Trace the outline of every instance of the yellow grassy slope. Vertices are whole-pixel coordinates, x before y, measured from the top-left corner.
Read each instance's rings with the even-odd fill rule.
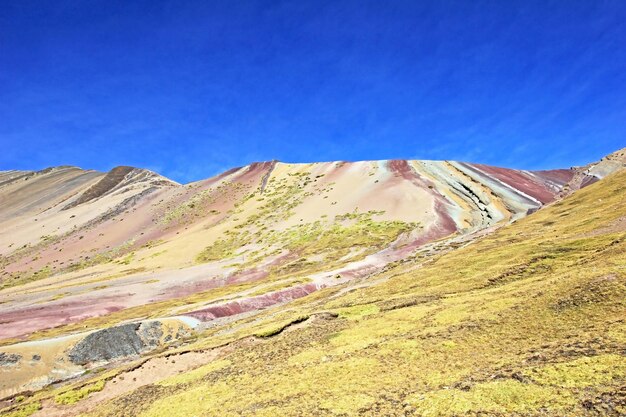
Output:
[[[417,260],[401,264],[386,273],[391,279],[373,287],[348,292],[329,301],[322,292],[298,301],[290,310],[267,320],[264,331],[251,327],[238,331],[232,338],[254,333],[270,337],[224,356],[219,366],[160,384],[152,384],[104,404],[93,412],[93,416],[288,415],[405,415],[436,416],[463,415],[623,415],[626,411],[626,232],[621,221],[626,215],[626,172],[620,172],[462,249],[457,249],[420,268],[406,272]],[[274,334],[290,322],[312,317],[291,330]],[[338,313],[337,317],[312,315],[321,312]],[[198,346],[214,343],[211,339],[199,340]]]

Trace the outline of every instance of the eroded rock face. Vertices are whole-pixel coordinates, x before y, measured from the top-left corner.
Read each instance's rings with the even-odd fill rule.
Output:
[[[92,362],[107,361],[114,359],[136,355],[153,349],[158,346],[163,335],[162,323],[156,321],[151,322],[139,323],[130,323],[106,329],[100,330],[90,334],[73,347],[68,354],[70,361],[75,364],[82,365]]]

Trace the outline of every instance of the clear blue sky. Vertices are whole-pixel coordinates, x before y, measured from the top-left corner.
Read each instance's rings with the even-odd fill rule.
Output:
[[[626,1],[512,1],[295,1],[283,2],[230,0],[220,1],[60,1],[0,0],[0,169],[37,169],[62,163],[103,170],[123,164],[150,168],[181,182],[196,180],[251,161],[277,159],[287,162],[404,158],[411,159],[457,159],[530,169],[568,166],[587,163],[626,145]]]

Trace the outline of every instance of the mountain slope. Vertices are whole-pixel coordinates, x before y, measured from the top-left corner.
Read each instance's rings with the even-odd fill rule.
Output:
[[[28,283],[4,289],[1,316],[5,359],[18,354],[21,358],[4,367],[5,395],[47,384],[52,373],[66,377],[82,372],[83,363],[69,364],[78,345],[88,343],[92,330],[133,319],[139,330],[156,318],[161,336],[149,349],[145,333],[139,333],[137,354],[191,334],[201,339],[179,350],[175,365],[157,357],[136,369],[135,383],[127,382],[119,368],[97,380],[80,379],[67,395],[95,383],[102,391],[71,407],[56,404],[45,391],[30,398],[25,406],[43,404],[42,416],[93,410],[98,402],[121,396],[95,414],[189,415],[206,413],[272,415],[280,408],[282,414],[388,414],[445,415],[481,411],[491,414],[532,411],[545,407],[556,416],[564,410],[588,411],[579,400],[583,386],[591,405],[614,401],[623,378],[619,344],[624,341],[619,318],[623,313],[624,172],[620,172],[522,220],[572,187],[580,170],[562,170],[534,173],[452,162],[392,161],[293,165],[270,162],[233,170],[213,179],[183,186],[170,184],[132,202],[124,212],[94,223],[90,219],[60,239],[37,243],[27,255],[4,251],[4,270],[14,276],[38,254],[49,263],[89,247],[90,259],[101,249],[100,234],[113,235],[126,246],[104,258],[43,276],[29,276]],[[593,372],[615,367],[611,381],[595,380],[564,388],[529,377],[536,352],[538,373]],[[95,204],[88,199],[64,211],[61,202],[43,214],[53,218]],[[10,338],[61,325],[51,330],[29,334],[29,339],[72,334],[63,338],[13,344]],[[589,353],[594,348],[593,359],[552,369],[548,366]],[[162,378],[207,363],[207,367],[154,386]],[[159,375],[147,371],[154,362],[166,369]],[[558,350],[563,343],[572,345],[570,356]],[[43,348],[48,356],[27,362],[25,354],[42,356]],[[453,409],[459,395],[464,409]],[[228,348],[212,348],[230,342]]]
[[[428,242],[456,234],[466,234],[521,217],[554,199],[574,173],[570,169],[532,173],[462,163],[427,161],[384,161],[378,162],[306,164],[259,163],[236,169],[211,179],[181,186],[147,171],[118,166],[106,175],[72,168],[62,168],[33,173],[28,181],[14,181],[0,189],[4,203],[2,207],[2,286],[27,285],[0,311],[1,338],[14,337],[62,324],[66,325],[119,310],[186,297],[202,291],[253,282],[278,281],[309,274],[313,285],[299,286],[278,296],[281,300],[304,294],[363,275],[399,259]],[[191,315],[205,320],[217,316],[212,309],[206,314],[187,309]],[[233,306],[235,311],[255,308],[256,300],[246,306]]]
[[[252,324],[237,336],[248,333],[271,334],[264,326],[282,326],[309,316],[308,320],[265,342],[253,344],[222,355],[220,368],[174,378],[134,391],[93,415],[113,415],[132,400],[133,410],[147,416],[184,415],[218,412],[222,415],[346,415],[453,415],[469,413],[543,415],[619,415],[625,413],[623,388],[626,381],[625,332],[626,268],[626,172],[621,172],[531,216],[500,230],[478,242],[435,259],[418,270],[411,270],[410,262],[385,272],[389,279],[383,283],[326,300],[321,298],[278,313],[266,321]],[[319,315],[323,312],[336,313],[338,317]]]

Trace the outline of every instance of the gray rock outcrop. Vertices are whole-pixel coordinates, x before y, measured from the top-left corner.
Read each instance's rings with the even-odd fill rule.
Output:
[[[71,362],[75,364],[82,365],[92,362],[106,361],[136,355],[153,349],[158,346],[163,335],[162,323],[157,321],[137,323],[130,323],[94,332],[85,337],[71,349],[68,355]]]
[[[0,352],[0,366],[12,366],[18,364],[21,358],[21,355],[2,352]]]

